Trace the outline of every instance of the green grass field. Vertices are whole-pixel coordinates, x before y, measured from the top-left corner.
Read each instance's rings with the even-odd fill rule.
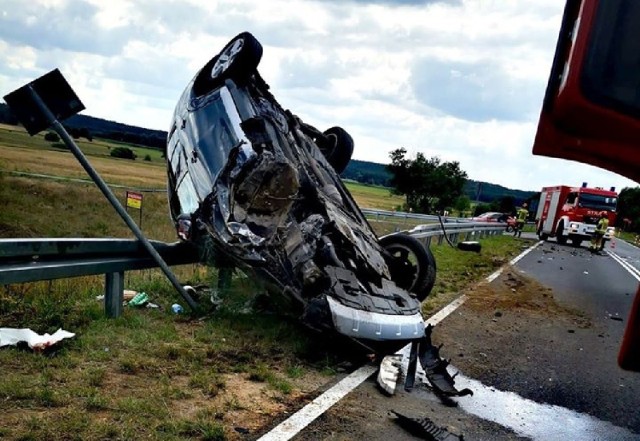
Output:
[[[231,286],[222,293],[223,303],[218,310],[209,309],[199,316],[171,314],[170,304],[182,301],[159,270],[126,272],[125,288],[146,292],[159,309],[126,308],[123,317],[113,320],[103,318],[102,303],[94,298],[104,291],[104,277],[98,276],[0,286],[0,325],[7,327],[28,327],[39,333],[52,332],[61,327],[77,335],[43,354],[9,346],[0,350],[0,408],[0,438],[29,440],[104,439],[196,439],[227,440],[245,439],[234,428],[241,426],[254,435],[285,411],[291,412],[315,395],[345,361],[358,362],[352,347],[341,348],[333,337],[315,334],[290,317],[264,313],[253,300],[262,298],[265,290],[258,282],[236,271]],[[69,177],[86,177],[70,152],[55,150],[39,137],[29,138],[23,131],[0,126],[0,238],[33,237],[133,237],[94,185],[12,176],[6,171],[23,171]],[[438,265],[436,285],[423,307],[426,313],[436,310],[516,255],[528,243],[505,235],[484,239],[482,253],[465,253],[446,246],[431,246]],[[97,141],[79,144],[107,182],[154,189],[165,185],[165,170],[162,161],[132,161],[110,158]],[[152,240],[175,241],[165,193],[144,193],[142,228]],[[391,210],[402,201],[385,189],[349,184],[359,205]],[[188,265],[174,268],[181,283],[217,287],[217,269],[201,265]],[[372,224],[379,235],[393,226]],[[117,190],[118,198],[124,199],[124,190]],[[200,301],[209,304],[206,295]]]

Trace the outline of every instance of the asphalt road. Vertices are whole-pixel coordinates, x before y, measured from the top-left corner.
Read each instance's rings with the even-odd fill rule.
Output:
[[[389,397],[380,392],[373,377],[366,381],[297,435],[295,440],[406,440],[417,439],[393,423],[389,410],[393,410],[415,417],[428,417],[439,426],[464,434],[466,440],[510,440],[531,439],[548,441],[561,440],[640,440],[640,374],[623,371],[616,365],[616,358],[627,315],[639,282],[609,253],[595,257],[584,247],[578,248],[549,241],[542,244],[518,262],[512,271],[539,282],[561,310],[572,318],[546,319],[543,311],[530,316],[506,313],[494,316],[492,310],[484,317],[465,303],[438,326],[434,335],[436,342],[445,342],[443,352],[461,372],[457,386],[471,386],[476,395],[442,402],[424,385],[407,394],[400,385],[394,396]],[[640,249],[617,240],[614,248],[607,246],[608,251],[636,268],[640,268]],[[502,276],[491,285],[509,282]]]

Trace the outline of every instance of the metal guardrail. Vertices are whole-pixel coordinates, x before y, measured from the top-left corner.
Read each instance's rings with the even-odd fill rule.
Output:
[[[502,234],[506,231],[506,225],[501,223],[493,223],[473,222],[468,221],[464,222],[444,224],[444,232],[440,223],[427,225],[420,225],[406,232],[419,240],[426,247],[430,246],[433,237],[437,237],[438,241],[437,244],[441,245],[445,239],[445,235],[451,243],[455,244],[461,240],[465,241],[470,239],[477,240],[486,236],[490,236]]]
[[[438,222],[438,215],[429,215],[416,213],[400,212],[383,210],[373,209],[361,209],[362,213],[369,218],[373,218],[378,221],[388,218],[399,219],[410,219],[421,220],[429,222]],[[470,219],[446,216],[442,216],[442,221],[445,223],[467,223],[472,222]]]
[[[48,239],[0,239],[0,285],[91,275],[105,274],[105,313],[111,317],[118,317],[122,312],[122,305],[124,285],[124,272],[158,267],[157,263],[138,240],[132,239]],[[468,222],[457,223],[451,222],[445,224],[445,232],[451,242],[455,243],[461,240],[478,239],[488,235],[502,234],[505,228],[504,224]],[[179,242],[171,244],[155,241],[150,241],[154,248],[168,265],[176,265],[200,262],[200,257],[196,247],[189,243]],[[405,232],[417,238],[425,246],[430,246],[433,236],[438,238],[437,244],[442,244],[445,238],[440,223],[427,225],[421,225]]]
[[[108,316],[116,317],[121,314],[124,285],[124,271],[158,268],[157,263],[139,241],[132,239],[0,239],[0,285],[91,275],[105,274],[105,311]],[[163,242],[151,241],[153,247],[168,265],[179,265],[199,262],[199,256],[196,248],[188,243],[178,243],[168,244]]]

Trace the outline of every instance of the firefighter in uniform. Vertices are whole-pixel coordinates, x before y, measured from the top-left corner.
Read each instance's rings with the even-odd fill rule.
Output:
[[[521,237],[522,230],[526,221],[528,214],[527,203],[523,203],[521,208],[517,209],[517,214],[516,225],[514,231],[514,237],[516,236]]]
[[[596,228],[592,237],[591,242],[589,249],[592,252],[599,252],[603,246],[603,237],[607,230],[609,223],[606,210],[600,213],[600,218],[596,224]]]

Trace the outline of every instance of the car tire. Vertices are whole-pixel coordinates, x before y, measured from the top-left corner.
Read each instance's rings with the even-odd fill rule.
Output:
[[[327,140],[324,147],[320,149],[329,163],[339,175],[346,169],[346,168],[351,159],[354,148],[354,143],[352,138],[347,131],[340,127],[332,127],[323,132],[323,134]]]
[[[548,234],[542,232],[542,228],[540,227],[537,231],[536,233],[539,239],[543,241],[546,241],[548,238]]]
[[[563,245],[566,244],[567,240],[567,236],[563,235],[564,227],[564,226],[563,222],[562,222],[558,224],[556,232],[556,239],[558,243]]]
[[[457,244],[457,248],[463,251],[481,252],[481,245],[479,242],[475,241],[462,241]]]
[[[387,262],[389,265],[392,280],[400,287],[415,294],[417,299],[421,302],[425,300],[431,291],[434,285],[436,276],[436,264],[435,259],[429,248],[424,246],[415,238],[405,234],[400,233],[382,237],[379,242],[387,253]],[[407,277],[407,274],[413,274],[413,277]]]
[[[514,227],[510,225],[509,224],[506,228],[506,232],[509,233],[515,232],[514,231]]]
[[[579,248],[583,240],[578,239],[572,239],[572,245],[577,248],[578,246]]]
[[[204,66],[195,79],[193,89],[195,94],[199,96],[207,93],[223,84],[226,79],[245,80],[253,75],[256,71],[262,56],[263,50],[262,46],[256,38],[248,32],[244,32],[239,34],[227,43],[220,53],[213,58]]]

